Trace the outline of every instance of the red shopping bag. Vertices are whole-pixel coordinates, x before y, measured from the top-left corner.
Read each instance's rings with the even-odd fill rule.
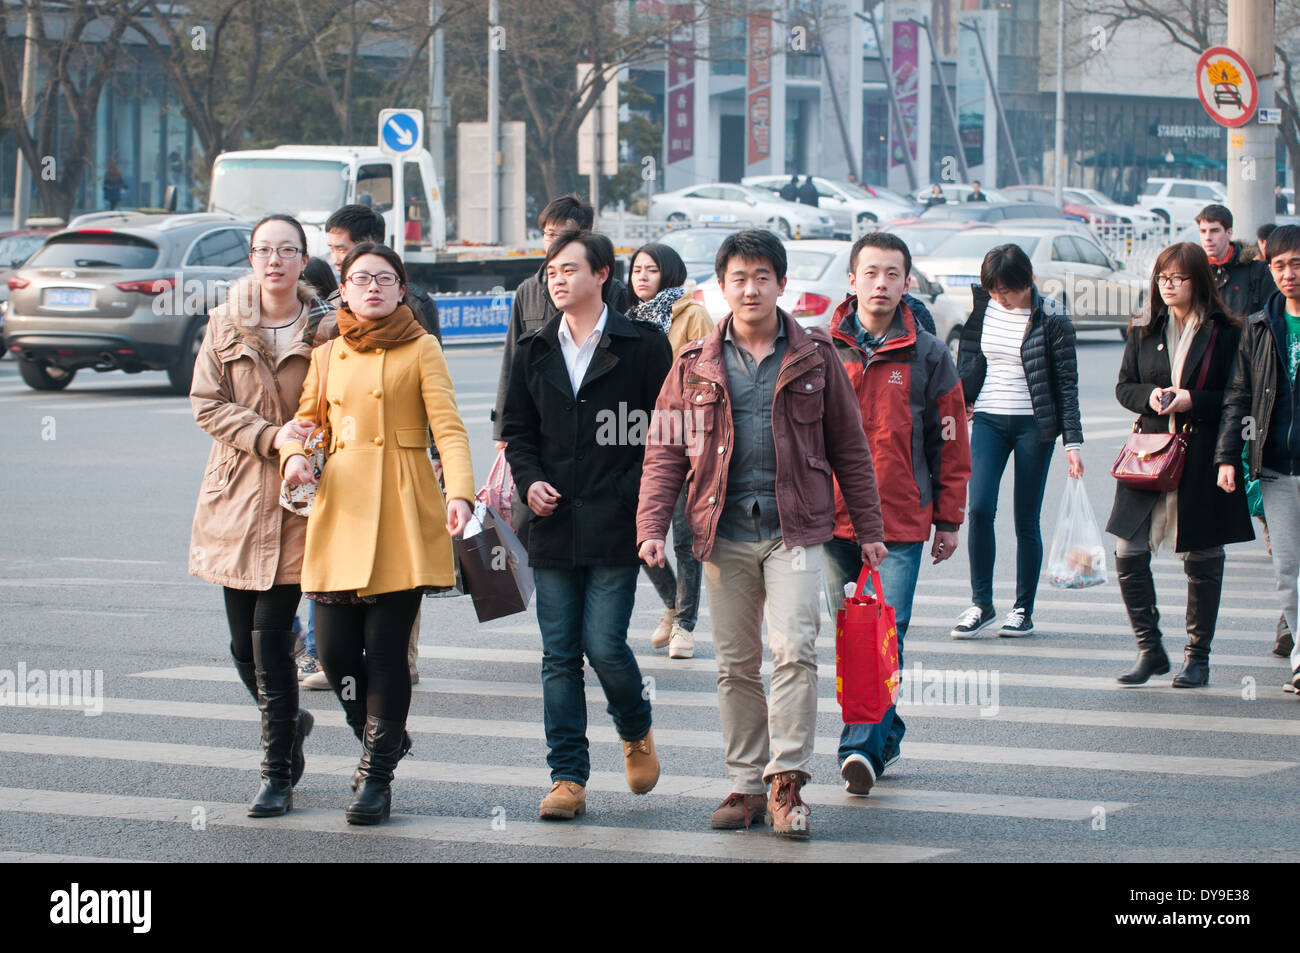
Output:
[[[900,681],[897,636],[894,609],[885,604],[879,573],[865,565],[858,579],[854,595],[845,597],[836,617],[836,689],[844,723],[878,723],[897,698]],[[872,581],[875,595],[863,593],[868,578]]]

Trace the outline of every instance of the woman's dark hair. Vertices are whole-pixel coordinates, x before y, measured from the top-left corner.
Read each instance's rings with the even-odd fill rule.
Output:
[[[980,284],[985,291],[991,292],[999,287],[1013,293],[1024,291],[1033,285],[1033,265],[1022,248],[1014,243],[1009,243],[994,247],[987,252],[982,263],[980,273]]]
[[[567,246],[576,242],[584,247],[586,260],[593,274],[602,268],[608,268],[607,278],[602,286],[602,298],[606,297],[610,284],[614,277],[615,255],[612,243],[608,237],[600,233],[581,230],[566,230],[557,236],[548,250],[543,267],[543,274],[547,265]]]
[[[298,220],[286,214],[277,213],[266,216],[256,223],[250,234],[250,247],[257,232],[264,224],[274,221],[281,221],[289,224],[299,233],[301,254],[306,256],[308,243],[304,228]]]
[[[721,244],[715,258],[715,272],[720,284],[724,284],[724,276],[730,259],[734,257],[749,260],[765,260],[769,262],[778,282],[785,278],[787,270],[787,257],[783,243],[773,232],[762,229],[748,229],[728,235]]]
[[[403,291],[400,304],[409,304],[407,296],[407,275],[400,256],[391,248],[382,244],[371,242],[362,242],[357,244],[346,254],[339,268],[340,280],[340,290],[345,283],[350,269],[359,258],[366,255],[375,255],[382,258],[393,267]]]
[[[676,250],[665,244],[654,242],[643,245],[633,254],[628,264],[628,290],[633,299],[639,301],[631,283],[631,273],[638,257],[643,254],[648,255],[658,268],[661,276],[659,288],[660,292],[670,288],[682,286],[686,282],[687,276],[686,266]]]
[[[1163,273],[1184,275],[1191,281],[1192,306],[1207,319],[1221,313],[1230,324],[1239,324],[1240,320],[1224,304],[1213,278],[1207,254],[1200,245],[1192,242],[1180,242],[1167,247],[1159,254],[1153,267],[1148,296],[1149,318],[1146,310],[1134,316],[1130,324],[1130,331],[1140,329],[1143,338],[1150,335],[1158,328],[1162,329],[1169,309],[1161,296],[1158,276]]]

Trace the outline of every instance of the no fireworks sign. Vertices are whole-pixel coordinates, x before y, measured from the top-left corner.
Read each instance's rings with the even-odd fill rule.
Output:
[[[1206,50],[1199,58],[1196,69],[1197,89],[1201,103],[1213,119],[1224,127],[1240,127],[1255,116],[1259,95],[1258,85],[1252,70],[1241,56],[1227,47],[1217,46]]]

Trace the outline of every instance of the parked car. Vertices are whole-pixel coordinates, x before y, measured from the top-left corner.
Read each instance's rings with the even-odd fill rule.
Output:
[[[6,330],[8,351],[19,360],[22,379],[36,390],[63,390],[80,369],[137,371],[165,369],[176,393],[188,393],[209,310],[221,301],[229,284],[249,269],[250,224],[225,213],[162,215],[113,212],[75,218],[68,229],[54,234],[8,281],[11,297]]]
[[[31,227],[29,221],[29,227],[19,230],[0,233],[0,359],[8,353],[4,345],[4,331],[9,289],[7,280],[16,268],[21,267],[25,262],[44,242],[56,229],[51,227],[43,228]]]
[[[1150,211],[1168,223],[1177,227],[1192,223],[1197,215],[1207,204],[1225,204],[1227,200],[1226,186],[1220,183],[1197,180],[1160,177],[1153,177],[1148,179],[1138,201],[1140,207]]]
[[[1135,205],[1126,205],[1113,200],[1100,191],[1093,189],[1070,187],[1063,189],[1063,193],[1070,201],[1083,205],[1092,205],[1118,217],[1121,224],[1131,224],[1137,238],[1146,238],[1156,229],[1161,227],[1165,224],[1160,217]]]
[[[1018,185],[1005,187],[1001,190],[1018,202],[1050,205],[1061,209],[1065,217],[1088,223],[1096,222],[1114,224],[1119,222],[1119,216],[1091,203],[1074,201],[1063,189],[1063,205],[1056,206],[1054,188],[1034,185]]]
[[[836,237],[849,238],[854,234],[855,221],[858,225],[858,231],[865,231],[878,222],[914,213],[916,206],[909,201],[880,196],[859,185],[814,176],[812,181],[818,192],[820,209],[833,218]],[[758,175],[741,179],[744,184],[776,193],[790,181],[789,175]]]
[[[690,224],[719,225],[738,227],[770,227],[786,238],[832,238],[835,224],[829,214],[807,205],[785,201],[765,190],[732,183],[718,183],[690,187],[654,195],[650,198],[647,219],[679,226]]]
[[[828,326],[835,310],[850,293],[848,281],[849,257],[853,243],[846,241],[811,240],[787,243],[787,286],[777,305],[792,315],[803,327]],[[909,291],[926,302],[934,318],[939,337],[949,343],[959,339],[966,312],[942,288],[914,265],[909,281]],[[713,276],[694,291],[694,299],[703,304],[716,323],[730,312],[717,279]]]
[[[880,230],[889,232],[898,236],[905,242],[914,258],[932,253],[935,248],[949,237],[955,234],[971,230],[992,229],[993,225],[977,221],[965,221],[957,219],[924,220],[917,218],[906,218],[887,223],[881,226]]]
[[[673,248],[682,259],[686,267],[688,278],[698,283],[706,281],[715,274],[715,260],[718,249],[725,238],[738,230],[733,227],[690,227],[670,229],[656,240]]]
[[[969,195],[973,192],[973,187],[965,183],[938,183],[948,205],[964,203]],[[993,188],[986,188],[981,184],[981,192],[986,196],[989,203],[1011,202],[1013,200],[1001,190]],[[924,207],[932,192],[933,185],[926,185],[912,192],[911,197],[918,204]]]
[[[1064,302],[1075,325],[1082,330],[1112,328],[1125,330],[1131,316],[1141,310],[1145,292],[1145,281],[1110,257],[1093,237],[1062,227],[1024,226],[1017,223],[989,230],[976,230],[955,234],[917,262],[968,314],[973,306],[972,285],[978,285],[980,268],[986,252],[997,245],[1013,243],[1024,249],[1034,267],[1035,281],[1040,293]]]
[[[937,220],[941,219],[979,221],[997,224],[1013,219],[1040,219],[1064,221],[1066,216],[1056,205],[1033,202],[1008,202],[997,203],[974,203],[937,205],[925,209],[920,216],[922,220]]]

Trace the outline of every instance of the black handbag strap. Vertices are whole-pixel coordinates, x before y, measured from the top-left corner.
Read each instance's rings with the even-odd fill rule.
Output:
[[[1203,390],[1206,382],[1214,348],[1219,330],[1219,326],[1218,322],[1212,320],[1213,326],[1210,340],[1203,358],[1195,389],[1198,390]]]

